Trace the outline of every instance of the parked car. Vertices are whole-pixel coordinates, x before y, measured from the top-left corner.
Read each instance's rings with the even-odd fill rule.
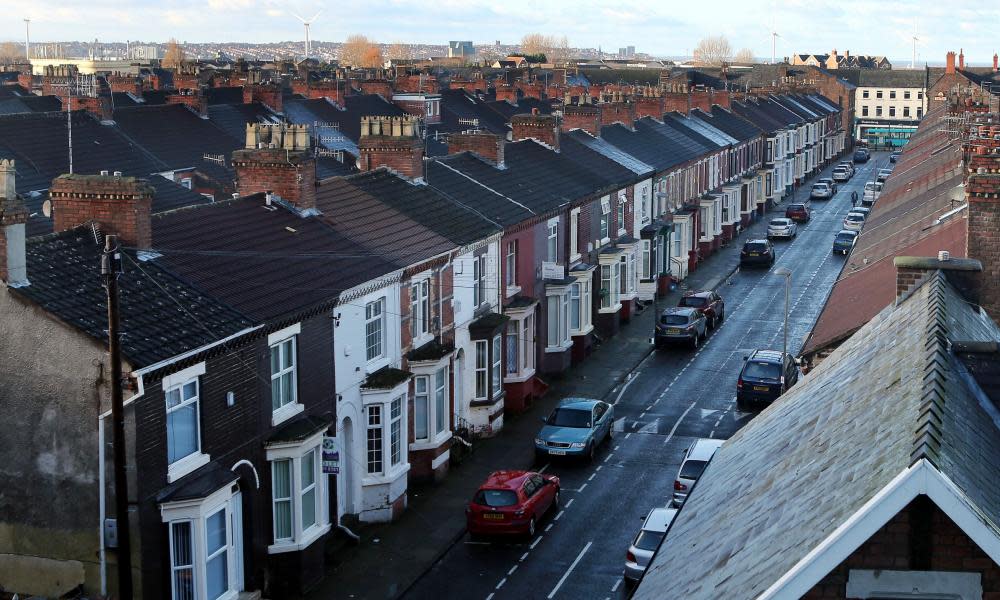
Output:
[[[811,212],[806,204],[802,203],[792,203],[787,206],[785,216],[794,221],[804,223],[809,221],[811,217]]]
[[[832,177],[833,181],[842,183],[850,180],[851,176],[851,172],[847,169],[843,167],[839,166],[834,169],[832,173]]]
[[[825,183],[818,182],[813,184],[810,193],[810,199],[827,200],[831,198],[833,194],[831,187]]]
[[[877,174],[876,178],[877,182],[885,182],[892,173],[892,169],[880,169]]]
[[[837,255],[838,253],[846,255],[853,249],[856,244],[859,232],[845,229],[835,235],[832,252]]]
[[[864,163],[868,162],[870,158],[870,152],[866,149],[863,148],[856,150],[853,156],[853,161],[856,163]]]
[[[598,445],[611,439],[614,416],[614,406],[602,401],[583,398],[566,398],[561,401],[548,417],[543,419],[544,425],[535,439],[536,458],[543,460],[551,456],[572,456],[593,459]]]
[[[858,213],[848,213],[843,222],[843,229],[851,231],[860,232],[864,226],[865,218],[864,216]]]
[[[685,450],[684,456],[674,483],[674,490],[671,502],[673,507],[680,508],[686,499],[691,489],[704,470],[715,453],[725,440],[701,438],[694,441],[689,448]]]
[[[855,164],[851,161],[841,161],[837,166],[837,168],[843,167],[847,169],[851,177],[853,177],[855,173]]]
[[[862,197],[860,201],[859,206],[863,208],[871,208],[874,206],[875,200],[873,197]]]
[[[529,471],[510,470],[493,472],[479,488],[466,508],[467,528],[471,536],[490,536],[515,535],[533,537],[538,523],[547,512],[558,510],[560,493],[560,479],[554,475],[545,475]]]
[[[745,242],[740,254],[740,266],[770,266],[774,264],[775,258],[774,248],[771,242],[766,239],[750,239]]]
[[[889,159],[890,163],[896,163],[901,155],[901,151],[895,151],[890,154]]]
[[[848,214],[853,213],[861,214],[866,220],[870,213],[871,209],[868,207],[860,206],[862,207],[855,207],[850,210]]]
[[[680,307],[666,308],[660,315],[656,328],[654,341],[656,349],[661,349],[673,343],[683,342],[697,348],[700,341],[707,336],[707,317],[696,308]]]
[[[627,550],[624,574],[624,578],[626,586],[634,586],[643,575],[652,557],[665,535],[677,513],[677,509],[669,507],[653,508],[646,517],[638,533]]]
[[[831,189],[831,193],[835,195],[838,191],[838,187],[835,181],[831,178],[819,178],[816,183],[824,183],[828,185]]]
[[[757,405],[768,405],[796,383],[799,376],[799,368],[790,354],[769,350],[756,350],[746,357],[737,382],[737,406],[742,411]]]
[[[768,223],[767,235],[768,239],[782,238],[789,239],[795,238],[797,234],[797,226],[795,222],[788,218],[774,218]]]
[[[877,200],[881,193],[883,186],[883,182],[866,182],[862,199],[869,199],[873,201]]]
[[[678,306],[693,308],[697,310],[707,318],[708,329],[715,329],[717,325],[723,321],[725,317],[725,303],[722,297],[717,293],[713,291],[690,291],[685,293],[679,302]]]

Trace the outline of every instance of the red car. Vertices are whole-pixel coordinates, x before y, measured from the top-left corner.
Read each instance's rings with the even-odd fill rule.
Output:
[[[468,531],[473,536],[498,535],[518,535],[532,537],[541,518],[550,510],[557,510],[559,503],[560,481],[557,476],[545,476],[535,472],[510,470],[493,472],[476,492],[466,509]]]
[[[788,204],[785,217],[797,222],[808,222],[810,219],[810,211],[806,204],[799,203]]]
[[[708,328],[713,329],[724,320],[725,314],[725,304],[720,295],[713,291],[695,291],[685,293],[677,306],[695,308],[706,317]]]

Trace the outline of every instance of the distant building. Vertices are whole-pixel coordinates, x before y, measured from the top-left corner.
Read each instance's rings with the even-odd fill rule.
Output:
[[[840,55],[836,49],[827,54],[794,54],[791,58],[792,66],[801,65],[813,66],[830,70],[850,68],[859,69],[880,69],[887,70],[893,68],[889,60],[884,56],[860,55],[851,55],[849,50]]]
[[[855,85],[855,104],[856,108],[854,134],[856,139],[865,141],[874,146],[901,146],[907,142],[927,110],[927,93],[929,75],[926,69],[910,70],[849,69],[838,71],[837,75]]]
[[[448,41],[448,57],[453,58],[471,58],[475,56],[476,52],[472,41]]]

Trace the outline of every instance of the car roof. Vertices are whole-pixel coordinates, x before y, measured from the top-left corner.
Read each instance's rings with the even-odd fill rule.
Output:
[[[702,297],[709,298],[713,292],[706,290],[698,290],[696,291],[689,291],[684,293],[683,297]]]
[[[560,408],[566,407],[567,408],[592,409],[594,405],[600,402],[599,400],[579,397],[568,397],[559,401],[558,406]]]
[[[850,218],[851,216],[860,217],[864,220],[865,215],[862,213],[852,211],[850,212],[849,212],[845,218],[846,219]]]
[[[763,362],[772,362],[777,363],[781,362],[782,353],[780,351],[772,350],[765,350],[759,349],[752,352],[748,360],[755,360]]]
[[[479,489],[499,489],[518,490],[527,476],[534,473],[521,470],[502,470],[491,473]]]
[[[780,221],[791,222],[791,219],[790,219],[786,217],[776,217],[771,219],[771,222]]]
[[[766,243],[768,240],[761,238],[754,238],[746,240],[745,245],[747,244],[756,243]]]
[[[678,511],[678,509],[666,507],[659,507],[651,510],[647,516],[642,526],[643,530],[659,532],[665,532],[670,525]]]
[[[697,309],[692,307],[670,307],[665,309],[664,309],[661,315],[674,314],[679,314],[687,316],[690,316],[694,314],[699,314]]]
[[[725,440],[708,438],[699,438],[691,446],[685,460],[699,460],[706,461],[710,459],[718,449],[723,444]]]
[[[794,203],[790,203],[787,208],[798,207],[805,207],[805,204],[801,202],[798,202]]]
[[[855,237],[860,234],[857,231],[842,229],[835,235],[839,235],[848,234]]]

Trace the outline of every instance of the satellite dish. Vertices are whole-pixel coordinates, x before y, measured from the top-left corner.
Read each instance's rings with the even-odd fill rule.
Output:
[[[52,214],[52,205],[50,199],[46,199],[42,205],[42,211],[43,215],[47,218],[51,218]]]

